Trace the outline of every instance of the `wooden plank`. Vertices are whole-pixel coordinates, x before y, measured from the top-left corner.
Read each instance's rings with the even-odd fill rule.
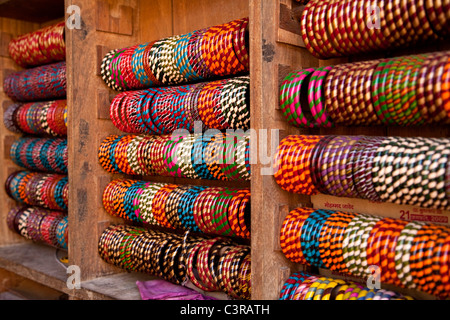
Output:
[[[12,39],[12,35],[9,33],[4,32],[0,32],[0,56],[3,57],[9,57],[9,53],[8,48],[9,43]]]
[[[5,135],[3,138],[4,157],[5,161],[6,159],[10,159],[10,151],[13,144],[16,141],[17,137],[13,135]]]
[[[148,281],[154,279],[152,276],[138,273],[133,274],[120,272],[115,275],[101,277],[80,283],[80,289],[69,289],[67,285],[67,280],[70,275],[67,271],[67,265],[58,262],[57,258],[64,256],[64,252],[56,252],[57,249],[48,246],[35,244],[29,241],[25,244],[0,247],[0,288],[0,292],[10,289],[20,292],[31,298],[35,298],[46,296],[46,299],[51,299],[60,296],[62,292],[78,299],[93,300],[140,300],[140,295],[136,285],[136,281]],[[28,279],[32,279],[31,283]]]
[[[97,25],[97,31],[101,31],[125,35],[133,35],[133,23],[136,13],[136,1],[109,0],[111,1],[96,1]]]
[[[278,129],[283,131],[283,135],[288,134],[299,133],[297,129],[288,126],[286,121],[279,122],[278,94],[280,83],[280,76],[277,71],[279,65],[298,67],[302,65],[301,50],[292,46],[288,46],[277,41],[278,28],[277,23],[277,1],[262,1],[250,0],[250,52],[252,52],[251,61],[251,127],[262,136],[263,130]],[[279,241],[279,223],[280,215],[279,206],[283,204],[292,207],[302,202],[300,197],[286,193],[274,182],[273,175],[261,175],[261,170],[268,166],[259,161],[258,150],[252,145],[252,179],[251,183],[252,193],[252,214],[251,219],[252,235],[251,239],[252,249],[252,299],[259,300],[273,300],[278,298],[281,283],[289,272],[287,270],[294,270],[295,266],[286,259],[275,244]],[[269,133],[263,143],[270,145],[271,137]]]
[[[304,41],[301,36],[301,30],[300,19],[304,6],[298,4],[292,1],[279,1],[279,5],[277,8],[277,20],[278,30],[277,41],[299,47],[305,47]]]
[[[79,299],[98,300],[142,300],[135,281],[149,281],[156,278],[149,275],[138,273],[121,273],[112,275],[98,278],[88,281],[82,283],[82,290],[78,290],[74,292],[74,296]]]
[[[98,57],[109,48],[121,48],[133,45],[137,41],[136,32],[131,35],[99,31],[97,8],[113,5],[106,15],[128,20],[130,17],[120,16],[120,5],[127,5],[134,8],[138,4],[134,1],[110,1],[106,0],[90,1],[86,0],[76,1],[68,0],[66,6],[73,4],[78,5],[82,11],[83,26],[81,30],[67,30],[66,35],[67,57],[67,76],[68,90],[67,99],[69,107],[68,120],[68,141],[69,165],[69,220],[69,240],[70,264],[79,266],[82,271],[82,281],[94,279],[104,275],[118,272],[117,268],[105,263],[98,254],[97,248],[100,235],[104,228],[104,221],[112,220],[102,208],[100,187],[98,177],[105,175],[105,172],[98,162],[97,151],[100,143],[99,138],[100,134],[105,136],[117,132],[105,113],[109,105],[108,97],[112,92],[105,84],[98,74]],[[138,30],[137,19],[132,19],[133,25],[131,30]],[[98,99],[99,92],[105,92],[101,94],[102,99]],[[100,29],[104,26],[100,20]]]
[[[11,72],[20,70],[20,67],[15,64],[9,56],[8,47],[9,40],[23,34],[30,32],[39,28],[39,24],[7,18],[0,18],[0,40],[1,44],[0,55],[0,83],[2,84],[5,76]],[[14,165],[8,155],[10,146],[12,142],[18,135],[8,131],[4,125],[0,125],[0,150],[3,150],[2,164],[0,170],[0,181],[4,182],[10,174],[19,169],[16,165]],[[23,238],[8,229],[6,223],[0,223],[0,245],[8,245],[25,242]],[[0,188],[0,203],[3,204],[0,210],[0,221],[6,221],[6,216],[10,209],[17,204],[6,193],[4,188]],[[3,90],[3,85],[0,85],[0,98],[1,114],[0,119],[3,119],[3,112],[9,105],[13,103],[6,95]]]
[[[16,300],[63,300],[67,299],[67,294],[65,294],[29,279],[17,275],[4,269],[0,269],[0,279],[2,280],[0,284],[0,300],[9,300],[7,301]]]

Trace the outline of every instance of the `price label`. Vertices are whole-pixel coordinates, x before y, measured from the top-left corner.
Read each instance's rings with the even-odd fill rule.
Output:
[[[392,203],[380,203],[362,199],[344,198],[320,194],[310,197],[315,208],[322,209],[369,214],[379,216],[388,217],[410,221],[421,221],[431,223],[450,225],[450,211],[435,209],[431,209],[412,206],[399,205]]]

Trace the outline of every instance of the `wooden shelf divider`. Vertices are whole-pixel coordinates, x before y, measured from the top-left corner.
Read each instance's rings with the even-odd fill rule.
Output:
[[[104,171],[98,163],[97,151],[102,139],[112,134],[121,134],[109,118],[109,103],[117,93],[109,89],[101,79],[99,66],[104,55],[112,49],[125,47],[224,23],[238,18],[249,17],[251,127],[257,139],[252,142],[252,173],[251,182],[228,183],[157,177],[142,177],[150,181],[192,184],[243,186],[251,188],[251,278],[253,300],[277,300],[283,283],[293,272],[307,267],[289,262],[282,253],[279,241],[281,223],[291,210],[300,206],[319,206],[334,199],[324,196],[316,197],[288,194],[277,185],[270,170],[273,164],[262,160],[275,155],[274,148],[282,138],[291,134],[322,134],[428,136],[449,137],[449,126],[426,127],[419,131],[410,128],[376,127],[340,128],[315,130],[304,130],[292,127],[284,120],[279,107],[279,90],[281,82],[288,73],[294,70],[409,53],[448,49],[449,45],[439,44],[435,47],[419,48],[348,58],[321,60],[313,57],[306,49],[300,34],[299,20],[303,7],[293,0],[151,0],[64,0],[65,6],[76,5],[81,9],[82,29],[66,30],[67,65],[68,139],[69,161],[69,231],[68,264],[81,267],[82,290],[68,290],[65,281],[67,274],[53,259],[54,249],[28,243],[7,229],[5,221],[7,212],[14,204],[1,187],[0,200],[3,205],[0,214],[0,268],[68,294],[70,299],[140,299],[135,285],[136,279],[151,279],[147,275],[126,273],[104,262],[98,254],[98,240],[102,232],[109,224],[123,222],[117,218],[110,217],[103,208],[101,195],[108,182],[124,175],[111,175]],[[14,37],[38,29],[42,24],[0,17],[0,83],[8,73],[19,69],[7,55],[7,43]],[[0,146],[1,154],[0,181],[5,181],[8,175],[18,168],[8,158],[9,147],[16,136],[0,125]],[[368,212],[383,211],[386,206],[359,202],[349,199],[340,199],[354,204],[354,208]],[[0,104],[3,110],[11,103],[0,85]]]

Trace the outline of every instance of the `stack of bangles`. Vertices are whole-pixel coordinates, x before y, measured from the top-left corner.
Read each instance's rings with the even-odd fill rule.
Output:
[[[344,56],[349,56],[363,53],[409,47],[421,44],[437,42],[450,36],[450,27],[448,22],[450,18],[450,0],[431,1],[425,0],[391,0],[387,1],[379,0],[366,1],[362,0],[310,0],[301,15],[300,22],[301,35],[307,49],[316,57],[322,59]]]
[[[31,206],[35,206],[52,210],[67,211],[68,207],[68,179],[67,175],[42,173],[26,171],[20,171],[12,174],[8,177],[5,183],[5,189],[8,196],[20,203]]]
[[[65,34],[65,22],[63,21],[38,30],[33,32],[22,35],[10,41],[8,48],[10,57],[14,60],[15,63],[24,68],[38,66],[56,62],[64,61],[66,57]]]
[[[425,54],[421,54],[376,60],[366,61],[300,70],[290,73],[282,83],[280,91],[280,107],[285,118],[291,125],[303,128],[327,128],[339,125],[356,125],[367,126],[371,125],[414,126],[434,124],[450,124],[450,51],[444,51]]]
[[[189,281],[200,289],[209,292],[224,292],[234,299],[250,299],[251,290],[250,279],[250,247],[237,244],[225,238],[211,238],[192,236],[187,233],[182,235],[124,225],[113,225],[104,230],[98,242],[98,251],[101,258],[106,262],[128,271],[147,273],[159,277],[176,284],[184,285]]]
[[[250,181],[250,134],[228,134],[220,133],[206,134],[189,134],[153,136],[139,135],[112,135],[103,140],[99,148],[98,155],[100,165],[107,171],[111,173],[118,173],[130,175],[153,176],[165,176],[182,178],[229,181]]]
[[[127,179],[117,179],[108,184],[103,193],[102,203],[107,213],[113,216],[122,218],[129,221],[157,226],[175,230],[187,230],[204,234],[210,234],[250,239],[250,190],[245,188],[208,187],[204,186],[194,186],[131,180]]]
[[[68,166],[67,139],[57,138],[41,138],[23,137],[15,141],[10,148],[10,155],[13,162],[20,167],[33,171],[45,172],[50,173],[67,174]]]
[[[106,54],[101,64],[101,75],[107,86],[116,91],[126,91],[152,87],[158,87],[177,84],[196,82],[207,79],[247,73],[249,69],[248,39],[248,18],[234,20],[225,24],[212,27],[182,35],[173,36],[121,49],[115,49]]]
[[[47,210],[42,208],[29,206],[18,206],[9,211],[7,217],[7,225],[10,230],[29,240],[62,249],[67,249],[68,245],[68,218],[66,213],[62,211],[57,211]]]
[[[195,130],[206,128],[222,130],[231,129],[240,129],[245,130],[249,129],[250,120],[249,103],[249,76],[242,76],[206,82],[168,87],[152,88],[141,90],[122,92],[115,97],[110,106],[110,117],[114,125],[120,130],[127,133],[170,134],[177,130],[186,130],[191,133]]]
[[[449,160],[450,156],[450,138],[395,137],[343,136],[313,136],[292,135],[282,140],[278,148],[274,163],[275,179],[281,188],[288,192],[307,195],[326,194],[339,197],[366,199],[377,202],[386,202],[445,210],[449,210],[450,190]]]
[[[299,208],[290,212],[282,224],[280,235],[281,248],[287,259],[296,263],[327,269],[339,273],[367,279],[373,274],[372,266],[379,268],[380,282],[405,288],[418,290],[442,298],[448,298],[450,294],[449,258],[450,254],[450,227],[443,225],[397,219],[372,215],[308,208]]]
[[[66,100],[56,100],[54,101],[36,102],[21,104],[19,103],[13,104],[6,109],[3,116],[3,121],[7,129],[12,132],[33,135],[57,137],[63,137],[67,136],[67,112],[68,112]]]
[[[370,289],[357,282],[332,278],[313,274],[312,273],[300,271],[292,274],[285,282],[280,293],[279,300],[414,300],[412,297],[388,290],[382,289]]]
[[[5,77],[3,87],[5,94],[15,102],[25,102],[44,101],[54,99],[65,99],[67,94],[66,77],[66,62],[59,62],[12,73]]]

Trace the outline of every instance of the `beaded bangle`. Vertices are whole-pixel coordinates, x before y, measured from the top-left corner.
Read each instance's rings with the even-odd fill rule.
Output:
[[[319,2],[315,1],[309,1],[302,14],[300,21],[303,40],[308,51],[316,57],[322,59],[373,51],[378,51],[401,46],[411,46],[418,43],[425,43],[431,40],[437,40],[439,35],[445,35],[447,31],[444,25],[446,8],[442,2],[431,4],[431,1],[419,1],[407,6],[402,2],[390,3],[380,9],[378,13],[380,28],[367,28],[367,17],[366,12],[371,12],[372,7],[376,2],[368,2],[358,1],[351,3],[342,3],[334,1]]]
[[[439,266],[447,259],[444,242],[450,231],[446,226],[407,221],[360,214],[304,208],[298,208],[290,213],[283,222],[280,235],[280,243],[282,251],[289,260],[294,262],[321,268],[326,268],[340,273],[364,278],[368,276],[366,268],[371,265],[375,265],[381,268],[381,282],[411,289],[416,289],[441,297],[446,297],[445,286],[449,277],[443,276]],[[337,297],[345,299],[385,299],[386,293],[380,293],[352,287],[350,291],[337,293]],[[307,288],[298,288],[293,296],[313,299],[316,293],[319,296],[333,292],[333,290],[327,290],[322,281],[315,281]],[[410,299],[405,297],[390,296],[401,299]],[[324,290],[321,294],[319,288]]]

